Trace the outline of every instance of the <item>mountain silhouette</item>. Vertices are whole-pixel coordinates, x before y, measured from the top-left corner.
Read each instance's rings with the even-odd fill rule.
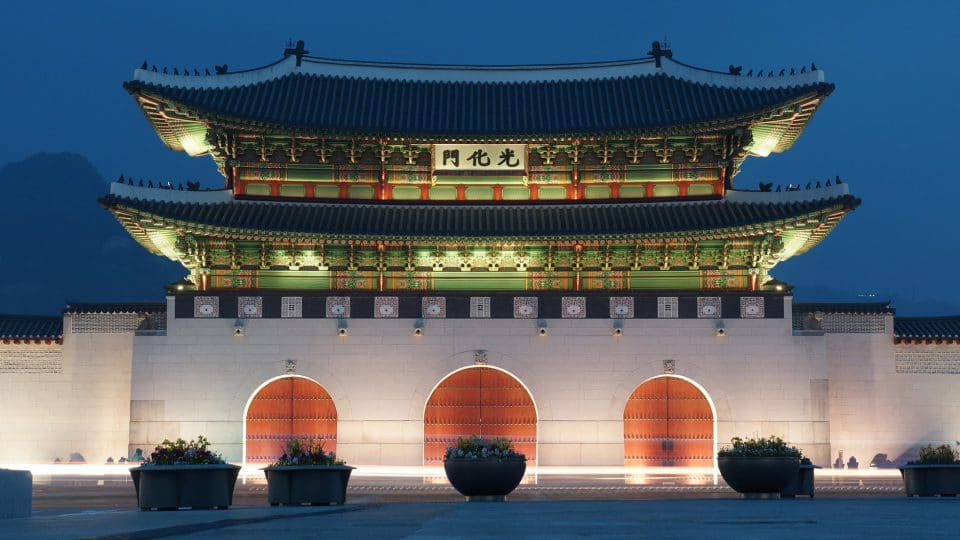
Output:
[[[80,155],[68,153],[54,154],[41,153],[0,167],[0,228],[4,233],[4,249],[0,251],[0,314],[58,314],[67,301],[108,302],[162,301],[164,294],[164,286],[181,278],[187,272],[178,263],[151,254],[133,240],[111,214],[98,205],[97,200],[108,192],[109,185],[90,162]]]

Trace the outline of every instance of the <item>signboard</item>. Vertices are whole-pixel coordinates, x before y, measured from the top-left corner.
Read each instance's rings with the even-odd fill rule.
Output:
[[[523,144],[435,144],[433,148],[433,167],[435,173],[448,174],[478,175],[487,174],[496,175],[525,174],[527,146]]]

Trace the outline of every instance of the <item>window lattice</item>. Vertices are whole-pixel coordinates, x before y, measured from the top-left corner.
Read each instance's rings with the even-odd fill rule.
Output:
[[[880,314],[821,313],[820,328],[824,333],[885,333],[885,314]],[[793,330],[803,330],[804,322],[811,314],[796,312],[793,318]]]
[[[72,333],[133,333],[138,327],[140,323],[140,317],[136,314],[128,313],[116,314],[94,313],[78,313],[71,316],[72,323],[71,327]]]

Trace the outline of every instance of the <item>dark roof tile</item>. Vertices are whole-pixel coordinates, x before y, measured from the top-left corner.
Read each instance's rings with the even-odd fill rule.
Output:
[[[881,301],[877,302],[827,302],[793,303],[793,313],[813,313],[817,312],[830,313],[857,314],[895,314],[895,309],[891,306],[889,301]]]
[[[63,313],[99,313],[110,314],[133,313],[141,314],[156,313],[161,313],[166,311],[166,303],[162,302],[154,303],[84,303],[68,302],[66,307]]]
[[[917,339],[960,339],[960,316],[946,316],[942,317],[894,317],[894,334],[896,338]]]
[[[773,88],[741,88],[716,86],[660,74],[611,78],[508,82],[450,82],[370,79],[314,74],[294,73],[248,85],[217,88],[189,88],[136,81],[124,84],[130,92],[152,95],[215,116],[301,130],[340,133],[395,133],[424,136],[458,136],[599,134],[665,130],[676,126],[695,125],[769,111],[815,95],[827,95],[833,90],[833,84],[819,83]]]
[[[61,316],[38,316],[16,315],[0,315],[0,339],[61,339],[63,332],[63,320]]]
[[[711,230],[752,225],[803,215],[837,206],[847,209],[857,208],[860,200],[850,195],[799,202],[746,203],[722,200],[667,203],[598,203],[515,205],[421,205],[376,203],[279,203],[266,201],[236,201],[204,204],[133,199],[110,195],[100,200],[106,208],[133,210],[199,225],[290,233],[312,233],[403,238],[422,237],[556,237],[672,233],[695,230]]]

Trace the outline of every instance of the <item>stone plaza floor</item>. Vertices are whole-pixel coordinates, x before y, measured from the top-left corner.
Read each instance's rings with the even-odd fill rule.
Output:
[[[710,477],[669,474],[634,476],[600,469],[568,475],[561,471],[529,478],[503,503],[467,503],[446,483],[435,477],[384,474],[360,475],[351,480],[346,506],[285,508],[266,506],[265,484],[254,474],[237,482],[233,507],[228,510],[138,512],[132,484],[123,474],[34,476],[33,517],[0,520],[0,539],[122,538],[127,539],[172,538],[475,538],[571,538],[580,536],[647,538],[960,538],[960,498],[906,498],[899,478],[889,473],[817,474],[817,497],[777,500],[743,500],[723,483]]]

